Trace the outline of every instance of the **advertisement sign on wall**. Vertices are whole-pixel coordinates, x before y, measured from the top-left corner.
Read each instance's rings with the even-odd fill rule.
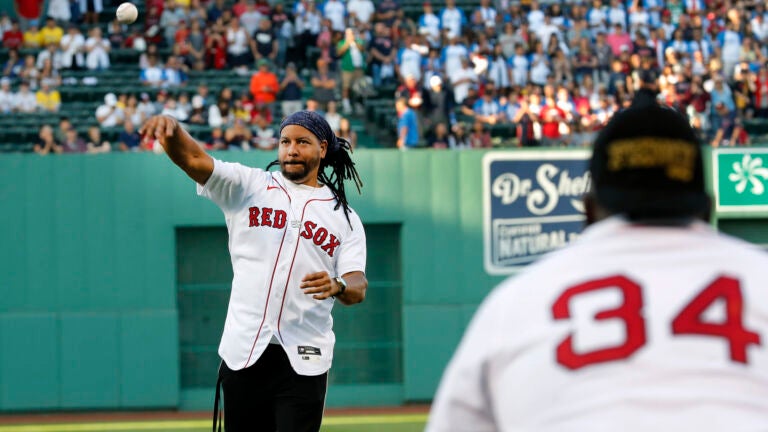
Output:
[[[559,151],[543,151],[493,152],[486,154],[483,160],[484,210],[484,232],[485,268],[488,273],[496,275],[510,274],[550,252],[558,249],[575,240],[583,229],[585,217],[582,196],[589,189],[591,178],[587,168],[590,151],[563,150]]]
[[[740,212],[749,213],[753,212],[760,213],[768,212],[768,149],[753,148],[742,148],[740,149],[720,149],[713,151],[713,172],[716,209],[717,213]]]

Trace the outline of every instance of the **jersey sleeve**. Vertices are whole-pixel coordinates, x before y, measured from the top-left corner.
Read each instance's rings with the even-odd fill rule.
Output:
[[[237,163],[224,162],[214,158],[214,167],[213,172],[210,177],[204,185],[197,184],[197,191],[198,195],[208,198],[215,203],[225,212],[238,207],[245,199],[249,188],[256,188],[267,185],[267,177],[264,171],[259,169],[247,167]]]
[[[448,365],[442,378],[431,409],[426,432],[472,431],[477,432],[495,432],[501,429],[495,419],[490,385],[491,357],[487,347],[493,344],[494,332],[498,326],[493,303],[490,299],[496,296],[491,295],[484,303],[471,322],[454,355]]]
[[[337,275],[343,275],[350,272],[360,271],[364,273],[366,268],[366,260],[367,256],[366,243],[366,238],[363,225],[358,215],[354,212],[350,212],[349,216],[351,225],[351,229],[342,243],[339,248],[339,256],[336,265],[336,269]]]

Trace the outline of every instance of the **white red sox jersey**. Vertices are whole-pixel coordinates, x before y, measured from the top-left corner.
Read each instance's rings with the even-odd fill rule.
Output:
[[[576,243],[533,264],[495,289],[479,308],[443,378],[433,404],[427,432],[535,431],[540,432],[587,431],[591,432],[640,431],[767,431],[768,423],[768,255],[752,245],[714,232],[708,225],[699,222],[689,227],[660,227],[634,225],[615,217],[588,227]]]
[[[229,235],[229,248],[234,274],[229,305],[218,354],[232,370],[239,370],[254,364],[270,342],[279,342],[284,348],[295,371],[302,375],[320,375],[331,367],[335,337],[333,332],[331,310],[335,299],[316,300],[299,288],[302,279],[306,274],[327,271],[331,277],[355,271],[365,271],[366,254],[364,229],[357,213],[351,212],[347,221],[342,209],[334,210],[336,199],[326,185],[320,188],[294,184],[278,173],[215,160],[213,173],[204,186],[198,185],[198,193],[214,201],[223,210]]]

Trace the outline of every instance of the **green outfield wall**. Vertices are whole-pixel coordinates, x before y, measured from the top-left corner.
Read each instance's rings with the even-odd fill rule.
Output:
[[[0,168],[0,411],[166,408],[206,409],[212,402],[217,363],[215,352],[228,298],[229,265],[223,216],[214,204],[196,195],[194,184],[165,157],[152,154],[109,154],[39,157],[35,155],[2,155]],[[361,197],[350,191],[352,206],[360,213],[368,234],[370,288],[367,302],[354,307],[337,306],[334,312],[338,342],[328,401],[331,406],[394,404],[431,399],[444,367],[477,305],[501,278],[488,276],[483,268],[482,152],[455,152],[360,150],[354,156],[365,184]],[[723,222],[731,232],[768,243],[765,213],[733,212]],[[276,156],[270,153],[219,153],[214,156],[262,168]]]

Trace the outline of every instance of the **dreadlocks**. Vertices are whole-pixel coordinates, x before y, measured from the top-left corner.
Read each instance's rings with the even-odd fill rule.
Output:
[[[310,111],[299,111],[285,118],[281,123],[280,132],[288,125],[297,125],[306,128],[321,140],[327,142],[327,148],[325,157],[321,159],[318,171],[318,181],[328,186],[336,198],[336,211],[342,206],[347,220],[351,224],[349,217],[350,210],[346,196],[344,180],[353,180],[359,194],[363,184],[350,156],[352,150],[350,142],[345,139],[336,137],[327,121],[317,113]],[[267,170],[274,166],[279,166],[279,161],[275,160],[267,166]],[[331,168],[330,174],[326,173],[326,168]]]

